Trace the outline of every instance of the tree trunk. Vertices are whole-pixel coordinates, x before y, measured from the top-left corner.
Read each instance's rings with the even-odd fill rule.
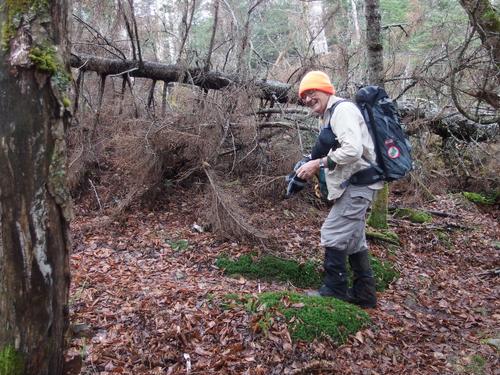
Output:
[[[368,83],[384,87],[383,66],[383,48],[381,34],[381,20],[379,4],[379,0],[365,0],[366,33],[367,54],[368,66]],[[377,192],[370,216],[368,220],[368,224],[373,227],[379,229],[385,229],[388,227],[387,220],[387,213],[389,188],[386,182],[383,189]]]
[[[39,375],[60,375],[63,370],[64,335],[68,324],[69,248],[68,226],[71,213],[70,197],[66,185],[66,156],[64,132],[64,107],[71,105],[63,93],[70,83],[67,67],[56,51],[66,54],[67,0],[55,0],[48,2],[20,2],[14,7],[11,2],[0,1],[0,12],[4,45],[0,52],[0,269],[0,375],[34,374]]]
[[[353,44],[357,46],[360,43],[361,39],[361,33],[358,19],[358,15],[356,2],[355,0],[351,0],[351,9],[353,28]]]
[[[365,0],[366,35],[368,70],[368,83],[384,87],[383,56],[383,48],[381,34],[381,20],[379,4],[379,0]]]
[[[314,0],[307,3],[306,4],[308,11],[308,15],[309,31],[311,39],[314,55],[322,55],[328,53],[328,46],[325,32],[324,28],[323,17],[323,7],[322,0]]]

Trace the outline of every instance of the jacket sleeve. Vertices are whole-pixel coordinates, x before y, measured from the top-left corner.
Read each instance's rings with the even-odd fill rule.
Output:
[[[337,164],[342,165],[354,163],[362,157],[363,148],[361,126],[364,120],[358,108],[353,103],[347,102],[339,104],[330,120],[330,124],[337,137],[340,147],[333,151],[330,151],[329,156]]]

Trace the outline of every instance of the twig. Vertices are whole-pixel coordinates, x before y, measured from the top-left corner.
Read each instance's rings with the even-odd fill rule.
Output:
[[[500,268],[496,268],[498,269],[493,269],[487,270],[478,274],[478,277],[482,278],[491,277],[496,277],[500,276]]]
[[[140,68],[136,67],[131,69],[115,74],[111,75],[108,76],[110,77],[123,76],[121,75],[127,74],[131,72],[135,71],[139,69]]]
[[[88,180],[94,192],[99,208],[100,211],[102,211],[102,207],[99,196],[98,195],[96,188],[91,179],[89,178]]]

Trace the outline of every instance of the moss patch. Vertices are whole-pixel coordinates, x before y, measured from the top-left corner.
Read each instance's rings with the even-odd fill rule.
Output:
[[[65,69],[63,64],[54,47],[47,45],[37,45],[32,47],[29,53],[30,60],[34,63],[37,69],[43,72],[50,74],[52,83],[62,92],[66,91],[71,81],[71,75]],[[69,102],[69,99],[65,99]]]
[[[393,245],[399,245],[399,236],[394,232],[386,230],[381,230],[377,231],[370,231],[366,232],[366,234],[367,238],[371,238],[377,240],[383,241],[389,243]]]
[[[387,183],[384,183],[384,188],[378,191],[375,198],[372,203],[372,208],[367,220],[367,224],[373,228],[378,229],[387,229],[388,227],[387,219],[388,209],[388,196],[389,192]]]
[[[23,359],[22,355],[11,346],[7,346],[0,351],[0,375],[20,375],[24,373],[24,366]]]
[[[252,279],[273,280],[292,283],[295,286],[301,288],[318,288],[322,283],[323,277],[323,273],[319,272],[316,264],[312,262],[308,262],[301,264],[295,261],[283,259],[271,256],[265,256],[259,259],[255,259],[248,255],[244,255],[233,261],[227,257],[223,256],[217,259],[216,264],[219,268],[223,269],[225,274],[230,275],[241,275]],[[390,283],[399,277],[399,273],[395,269],[392,263],[388,261],[383,261],[371,256],[370,261],[373,269],[377,290],[382,291],[386,289]]]
[[[235,260],[232,260],[225,256],[219,257],[216,262],[216,265],[229,275],[243,275],[250,278],[268,280],[276,280],[285,282],[290,281],[294,286],[304,288],[311,287],[315,288],[320,286],[322,281],[322,276],[317,270],[317,265],[313,262],[309,261],[303,264],[294,261],[271,256],[265,256],[255,261],[251,255],[244,255]]]
[[[465,366],[464,369],[468,374],[481,375],[485,374],[485,371],[486,359],[484,358],[480,355],[473,355],[470,359],[470,363]]]
[[[469,192],[464,192],[462,193],[465,198],[470,201],[477,204],[484,205],[493,205],[499,201],[500,197],[500,192],[496,192],[488,194]]]
[[[376,287],[377,291],[384,291],[395,279],[399,278],[399,274],[394,267],[394,265],[389,261],[381,260],[374,257],[370,257],[371,266],[373,270],[376,283]]]
[[[9,40],[16,35],[16,30],[19,26],[21,21],[21,15],[28,13],[32,13],[36,14],[41,13],[48,12],[49,6],[49,0],[5,0],[2,11],[6,14],[6,19],[1,30],[1,47],[5,50],[9,48]]]
[[[432,221],[432,216],[426,212],[415,210],[408,208],[400,208],[395,211],[394,216],[400,218],[410,220],[411,222],[418,223],[426,223]]]
[[[334,298],[312,297],[286,292],[272,292],[260,294],[256,297],[252,296],[245,296],[233,299],[231,303],[244,304],[247,310],[256,315],[255,323],[265,332],[277,321],[284,319],[294,341],[305,341],[309,342],[317,338],[328,336],[339,344],[344,343],[349,336],[370,324],[370,317],[366,312],[356,306],[347,303]]]

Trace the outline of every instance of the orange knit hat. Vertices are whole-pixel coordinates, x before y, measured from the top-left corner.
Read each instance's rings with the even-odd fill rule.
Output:
[[[299,97],[303,98],[302,97],[303,93],[308,90],[316,90],[324,92],[329,94],[334,95],[336,91],[330,80],[330,79],[326,73],[319,71],[309,71],[302,79],[299,88]]]

